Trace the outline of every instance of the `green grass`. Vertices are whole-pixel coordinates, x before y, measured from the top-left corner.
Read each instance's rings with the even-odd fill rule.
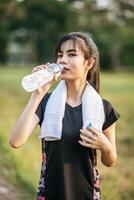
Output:
[[[22,68],[16,67],[12,68],[2,67],[0,69],[0,109],[1,113],[0,126],[0,175],[5,176],[11,182],[18,187],[22,189],[22,199],[28,200],[34,198],[38,184],[40,172],[41,158],[41,150],[40,141],[38,137],[39,129],[36,130],[29,140],[21,149],[15,150],[9,146],[8,141],[11,131],[19,115],[20,114],[29,98],[30,94],[26,93],[21,86],[21,80],[23,76],[31,72],[31,68]],[[101,80],[102,95],[111,102],[121,115],[121,117],[117,125],[117,129],[116,133],[117,143],[118,158],[117,165],[112,168],[107,168],[99,162],[98,164],[100,169],[102,193],[105,200],[132,200],[134,196],[134,189],[133,191],[134,179],[133,171],[134,159],[133,155],[134,149],[134,135],[133,133],[134,129],[134,125],[133,121],[134,117],[134,76],[133,72],[121,72],[116,74],[112,73],[102,73]]]
[[[133,121],[134,117],[134,76],[133,72],[125,72],[127,73],[107,74],[107,73],[102,75],[102,82],[103,94],[106,98],[110,100],[117,109],[121,116],[120,120],[117,124],[116,139],[117,137],[117,148],[118,156],[117,165],[112,168],[106,168],[101,166],[102,182],[102,188],[104,196],[104,200],[127,200],[132,200],[134,196],[134,189],[133,191],[134,179],[133,171],[134,159],[133,155],[134,149],[134,137],[133,133],[134,129],[134,125]]]

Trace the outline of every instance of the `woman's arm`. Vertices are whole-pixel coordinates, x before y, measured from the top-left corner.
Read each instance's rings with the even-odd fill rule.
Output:
[[[103,164],[109,167],[113,166],[114,165],[115,165],[117,158],[116,146],[115,137],[115,129],[116,123],[113,124],[105,130],[103,132],[106,137],[108,141],[107,144],[105,144],[101,151],[101,160]]]
[[[32,94],[30,99],[24,110],[20,116],[12,132],[10,137],[9,142],[12,147],[17,148],[21,147],[27,140],[37,125],[39,121],[39,119],[35,113],[36,110],[40,102],[36,95]]]
[[[117,155],[116,151],[115,136],[115,123],[113,124],[101,133],[101,132],[94,128],[83,129],[79,130],[81,131],[80,137],[83,140],[78,142],[83,146],[92,148],[97,149],[99,149],[101,152],[101,160],[104,165],[109,167],[114,165],[116,163]]]
[[[35,113],[37,108],[43,97],[47,92],[49,89],[57,79],[57,76],[56,73],[52,81],[38,89],[34,92],[33,92],[29,101],[24,110],[20,116],[12,132],[10,137],[9,142],[12,147],[17,148],[21,147],[27,140],[29,137],[33,132],[35,128],[39,122],[39,118],[38,117]],[[48,64],[44,65],[38,66],[34,68],[33,72],[47,67]]]

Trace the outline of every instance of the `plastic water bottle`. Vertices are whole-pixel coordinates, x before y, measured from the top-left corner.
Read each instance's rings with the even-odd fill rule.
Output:
[[[58,64],[53,63],[49,65],[47,69],[42,69],[38,71],[33,73],[26,76],[22,79],[22,86],[27,92],[31,92],[35,91],[35,90],[43,85],[48,83],[53,79],[54,75],[55,74],[60,75],[62,70],[63,70],[63,65],[59,64]]]

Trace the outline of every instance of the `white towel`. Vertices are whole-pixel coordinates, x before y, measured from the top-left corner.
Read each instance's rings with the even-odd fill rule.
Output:
[[[47,103],[44,115],[44,119],[42,123],[40,136],[41,138],[45,138],[46,141],[57,140],[61,139],[62,135],[62,124],[64,116],[66,103],[67,97],[67,89],[65,81],[61,81],[56,88],[52,93]],[[82,96],[82,110],[83,124],[83,128],[86,128],[91,122],[92,126],[99,130],[102,131],[102,127],[105,119],[104,109],[102,99],[101,97],[91,85],[87,84]]]

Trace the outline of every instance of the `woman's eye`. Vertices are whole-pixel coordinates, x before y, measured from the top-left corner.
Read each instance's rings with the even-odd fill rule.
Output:
[[[68,57],[72,57],[77,55],[73,53],[72,53],[68,55],[70,56]]]
[[[56,56],[59,58],[61,58],[63,56],[60,54]]]

